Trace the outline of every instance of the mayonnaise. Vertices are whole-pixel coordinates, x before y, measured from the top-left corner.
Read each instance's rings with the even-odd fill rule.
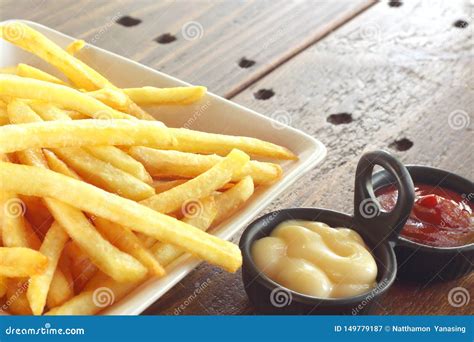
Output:
[[[285,287],[300,293],[321,298],[340,298],[349,297],[364,293],[374,288],[376,284],[377,268],[376,262],[359,234],[353,230],[346,228],[331,228],[326,224],[319,222],[292,220],[281,223],[272,231],[271,235],[256,241],[252,247],[252,256],[257,267],[271,279]]]

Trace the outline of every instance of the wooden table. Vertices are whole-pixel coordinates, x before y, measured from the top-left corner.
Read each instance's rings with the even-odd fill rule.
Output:
[[[472,1],[395,1],[376,3],[369,0],[325,1],[180,1],[28,0],[0,0],[0,20],[18,18],[36,21],[192,83],[205,85],[213,92],[269,116],[280,110],[287,112],[289,124],[319,139],[328,147],[328,156],[324,163],[307,174],[283,196],[268,207],[266,211],[295,206],[317,206],[352,212],[354,166],[364,151],[380,148],[391,150],[405,162],[437,166],[474,180],[474,137],[472,128],[474,97],[473,38]],[[174,314],[182,304],[181,314],[253,314],[254,310],[244,291],[240,273],[229,274],[204,263],[144,313],[149,314]],[[474,273],[459,280],[420,284],[397,281],[385,298],[377,304],[377,314],[474,314],[472,302],[460,307],[450,306],[447,293],[454,287],[462,287],[474,294]],[[205,290],[196,297],[194,289],[205,282]]]

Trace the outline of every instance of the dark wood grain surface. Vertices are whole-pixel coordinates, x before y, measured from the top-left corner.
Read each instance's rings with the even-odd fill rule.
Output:
[[[473,30],[472,15],[474,8],[469,1],[406,1],[400,6],[390,6],[386,1],[373,5],[368,1],[192,1],[49,1],[43,0],[13,1],[0,0],[0,19],[23,18],[39,22],[193,83],[206,85],[213,91],[266,115],[283,121],[321,140],[328,147],[328,155],[324,163],[307,174],[283,196],[270,205],[266,211],[295,206],[317,206],[352,213],[353,179],[357,160],[364,151],[380,148],[393,152],[405,162],[441,167],[474,180],[474,136],[472,128],[474,101]],[[153,314],[253,314],[254,310],[244,291],[240,273],[229,274],[209,265],[202,264],[144,313]],[[474,295],[474,274],[463,278],[448,282],[412,283],[398,280],[385,298],[377,303],[377,314],[474,314],[472,301],[460,308],[449,304],[448,292],[455,287],[462,287]],[[185,40],[182,29],[188,22],[198,22],[202,28],[202,38]],[[138,25],[126,28],[113,22],[125,14],[143,21]],[[177,40],[161,45],[153,40],[168,32]],[[266,100],[256,99],[255,93],[263,89],[270,90],[275,94]],[[242,56],[256,63],[247,62],[247,69],[237,65]],[[206,282],[206,289],[194,297],[195,288]],[[459,24],[458,20],[465,20],[468,26]]]

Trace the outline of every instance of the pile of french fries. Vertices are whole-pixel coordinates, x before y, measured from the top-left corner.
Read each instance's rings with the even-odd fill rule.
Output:
[[[103,76],[73,55],[84,46],[84,41],[77,41],[64,49],[21,22],[10,22],[0,28],[0,34],[3,39],[43,59],[64,75],[64,80],[29,65],[21,64],[0,70],[0,199],[2,206],[0,213],[0,310],[12,314],[89,315],[98,313],[108,306],[97,303],[96,290],[102,287],[112,291],[115,303],[150,278],[163,276],[177,259],[190,254],[233,273],[241,266],[241,253],[237,246],[212,234],[212,229],[235,213],[254,193],[254,187],[273,183],[281,177],[281,167],[274,163],[250,160],[250,156],[278,159],[296,159],[293,153],[283,147],[253,138],[213,134],[180,128],[169,128],[146,112],[141,106],[186,105],[200,100],[207,93],[204,87],[157,88],[153,87],[122,89],[115,86]]]

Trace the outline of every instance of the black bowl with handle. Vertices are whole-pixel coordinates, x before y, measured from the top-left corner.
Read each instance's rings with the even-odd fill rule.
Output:
[[[239,245],[243,254],[242,275],[246,293],[258,311],[265,314],[319,314],[324,315],[339,314],[365,314],[369,313],[374,302],[384,295],[393,283],[397,273],[397,262],[394,251],[394,246],[412,208],[415,196],[413,183],[405,166],[390,154],[384,151],[375,151],[363,155],[357,166],[355,185],[354,210],[353,216],[344,213],[318,208],[293,208],[276,211],[260,217],[248,226],[241,238]],[[332,227],[343,227],[352,229],[359,233],[372,253],[377,264],[378,271],[376,287],[367,293],[347,298],[319,298],[295,292],[280,285],[261,272],[254,263],[251,252],[252,245],[257,240],[270,235],[273,229],[279,224],[288,220],[298,220],[319,221],[327,224]],[[390,213],[380,212],[374,193],[372,185],[372,173],[375,165],[381,166],[395,179],[399,195],[395,208]]]

